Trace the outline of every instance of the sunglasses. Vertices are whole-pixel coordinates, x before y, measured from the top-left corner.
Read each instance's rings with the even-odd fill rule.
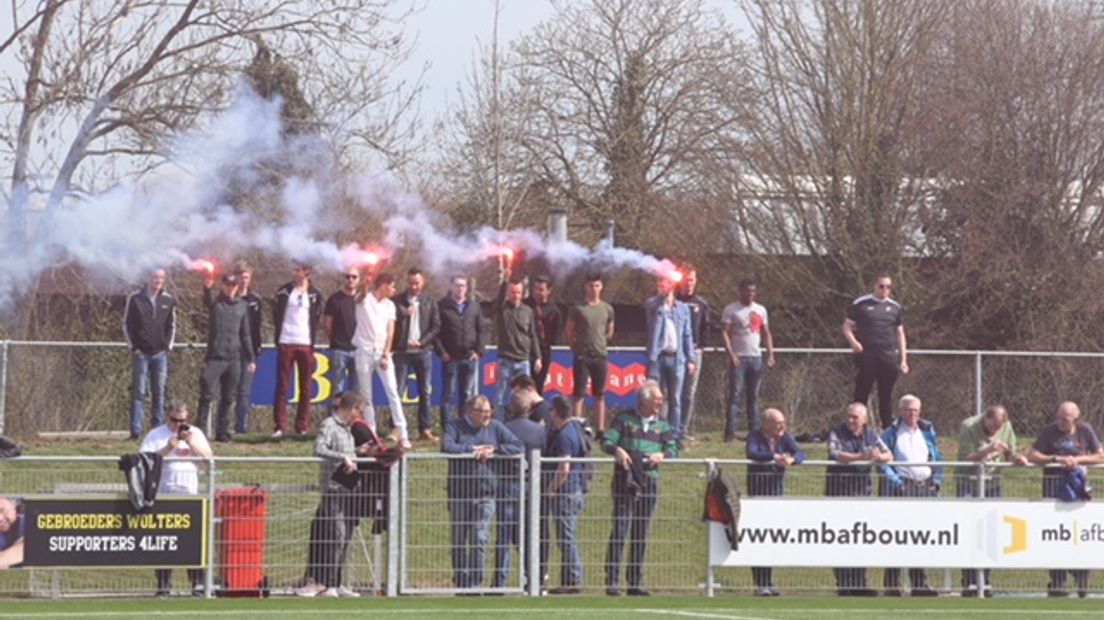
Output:
[[[180,418],[168,417],[169,421],[176,423],[186,423],[188,419],[184,418]]]

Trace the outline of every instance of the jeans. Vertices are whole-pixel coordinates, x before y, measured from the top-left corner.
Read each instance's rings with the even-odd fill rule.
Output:
[[[729,365],[728,408],[724,434],[725,439],[732,439],[736,431],[742,400],[746,399],[746,410],[748,418],[748,431],[752,432],[759,429],[760,425],[758,403],[761,383],[764,372],[764,365],[761,357],[739,356],[740,366]]]
[[[395,372],[400,395],[408,392],[409,372],[413,370],[415,377],[418,394],[418,415],[419,431],[424,432],[432,431],[433,422],[430,410],[432,360],[430,351],[415,351],[415,352],[394,353]]]
[[[506,408],[510,393],[509,385],[514,376],[530,374],[530,364],[528,360],[522,361],[499,357],[494,403],[495,410],[494,417],[501,422],[506,422]]]
[[[163,351],[152,355],[136,352],[132,354],[132,402],[130,422],[130,434],[136,436],[141,435],[143,428],[144,400],[148,392],[152,392],[151,401],[152,415],[151,428],[164,424],[165,392],[168,370],[168,353]]]
[[[229,412],[238,393],[242,363],[240,359],[226,360],[213,360],[206,360],[200,380],[200,398],[197,410],[196,424],[205,434],[210,435],[209,420],[210,404],[214,396],[216,384],[219,389],[219,398],[217,412],[215,435],[216,440],[224,440],[229,438]]]
[[[578,518],[584,506],[584,494],[580,491],[575,493],[557,494],[551,498],[551,512],[556,534],[557,546],[560,551],[562,559],[560,578],[560,585],[564,587],[573,587],[581,584],[583,577],[583,567],[577,537]]]
[[[278,345],[277,350],[277,377],[274,401],[274,424],[276,429],[286,433],[288,401],[287,395],[290,387],[290,379],[293,366],[297,368],[299,390],[296,417],[294,427],[296,433],[302,434],[306,432],[310,424],[311,378],[314,371],[314,353],[312,345]]]
[[[631,494],[626,490],[615,487],[613,495],[613,524],[606,555],[606,587],[616,589],[620,580],[620,567],[626,536],[628,536],[630,550],[626,578],[630,588],[641,587],[650,519],[655,509],[658,498],[658,482],[649,476],[647,485],[637,494]]]
[[[673,354],[669,355],[660,354],[656,362],[650,364],[648,370],[648,377],[659,382],[663,393],[666,398],[667,410],[666,418],[677,438],[681,439],[682,417],[681,419],[682,406],[681,395],[686,367],[677,363],[677,356]]]
[[[359,384],[356,371],[355,350],[345,350],[330,348],[329,355],[331,363],[330,376],[331,387],[335,394],[341,391],[359,391]],[[331,398],[331,407],[333,402]]]
[[[479,587],[482,583],[492,519],[495,513],[495,501],[493,497],[484,498],[449,498],[449,506],[451,521],[452,565],[454,573],[454,582],[457,588],[468,588]]]
[[[441,405],[442,429],[447,432],[449,421],[454,418],[457,407],[457,386],[461,390],[460,395],[461,406],[468,399],[477,395],[477,381],[479,365],[479,360],[464,359],[458,360],[443,362],[444,372]]]
[[[235,433],[248,433],[249,421],[251,410],[251,395],[254,376],[255,372],[249,369],[250,362],[242,360],[241,365],[239,385],[236,406],[236,414]]]
[[[372,372],[374,371],[382,383],[391,413],[392,428],[399,432],[399,441],[408,440],[407,424],[402,408],[395,377],[394,369],[390,367],[384,368],[382,364],[384,360],[382,353],[373,349],[360,348],[356,349],[356,371],[361,392],[366,398],[368,403],[363,413],[364,418],[373,430],[377,429],[375,409],[373,402],[373,391]]]
[[[498,588],[508,587],[512,548],[519,546],[519,537],[520,497],[514,484],[513,494],[498,498],[496,502],[495,570],[493,582],[493,587]],[[521,545],[519,559],[526,573],[528,573],[528,566],[525,551],[526,545]]]
[[[680,431],[680,436],[685,436],[691,433],[691,428],[698,385],[703,369],[704,353],[696,364],[696,371],[690,375],[687,368],[681,394],[682,414],[682,427]]]

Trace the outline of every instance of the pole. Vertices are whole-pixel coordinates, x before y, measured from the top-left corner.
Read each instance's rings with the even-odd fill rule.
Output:
[[[7,387],[8,365],[9,341],[0,342],[0,434],[3,434],[5,427],[6,393]]]

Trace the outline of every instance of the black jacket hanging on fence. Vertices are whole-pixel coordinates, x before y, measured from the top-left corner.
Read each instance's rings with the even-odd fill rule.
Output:
[[[119,468],[126,475],[129,499],[136,510],[140,511],[149,509],[154,505],[159,487],[161,477],[162,461],[162,455],[150,451],[136,454],[130,454],[120,457]]]
[[[715,521],[724,524],[727,536],[732,550],[738,550],[738,526],[741,509],[739,483],[735,476],[728,475],[718,466],[709,476],[705,496],[705,503],[702,519],[706,521]]]
[[[21,456],[21,448],[18,443],[6,436],[0,434],[0,459],[7,458],[13,458]]]

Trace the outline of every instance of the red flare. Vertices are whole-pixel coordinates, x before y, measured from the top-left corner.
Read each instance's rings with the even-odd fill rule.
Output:
[[[216,265],[214,261],[207,259],[196,259],[190,264],[190,269],[200,272],[208,276],[213,276],[216,270]]]
[[[379,264],[381,259],[379,255],[373,251],[362,251],[360,255],[360,259],[363,264],[373,267]]]
[[[515,253],[513,249],[509,247],[504,247],[501,251],[501,256],[506,263],[509,264],[513,262],[515,255]]]
[[[671,272],[669,276],[672,281],[677,284],[682,282],[684,275],[681,271],[676,270]]]

